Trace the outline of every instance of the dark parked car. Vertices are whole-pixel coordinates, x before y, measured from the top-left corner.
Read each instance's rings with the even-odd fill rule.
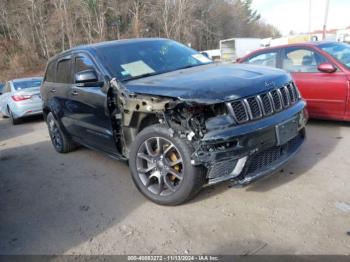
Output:
[[[291,74],[300,91],[302,96],[307,102],[307,106],[310,117],[315,118],[342,120],[350,121],[350,97],[349,99],[350,88],[349,84],[350,78],[350,45],[337,42],[322,42],[312,42],[279,46],[258,50],[250,54],[239,60],[242,63],[270,66],[280,68],[285,70]]]
[[[4,84],[2,83],[0,83],[0,96],[3,92]]]
[[[61,153],[69,152],[78,144],[102,151],[118,159],[128,160],[133,180],[140,192],[153,201],[160,204],[171,205],[179,204],[191,198],[205,185],[209,185],[228,180],[233,180],[241,184],[246,184],[278,169],[297,152],[304,140],[307,116],[304,110],[305,105],[289,75],[278,69],[246,65],[216,64],[196,51],[176,42],[165,39],[130,39],[77,47],[56,56],[49,61],[41,90],[44,114],[54,148]]]

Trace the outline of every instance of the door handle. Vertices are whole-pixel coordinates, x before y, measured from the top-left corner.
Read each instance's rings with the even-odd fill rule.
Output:
[[[79,94],[76,90],[75,90],[71,92],[71,95],[76,96]]]
[[[56,89],[54,88],[50,90],[51,93],[55,93],[56,91]]]

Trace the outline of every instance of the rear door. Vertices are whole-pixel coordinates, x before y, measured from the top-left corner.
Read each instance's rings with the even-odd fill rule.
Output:
[[[345,74],[339,69],[333,73],[323,73],[318,70],[318,65],[325,62],[329,62],[326,58],[314,49],[303,47],[292,47],[283,49],[281,56],[281,60],[282,68],[291,74],[299,89],[302,95],[306,100],[310,116],[316,117],[340,119],[344,117],[346,105],[347,85],[347,79]]]
[[[73,83],[72,60],[71,55],[68,55],[59,59],[57,62],[52,65],[55,70],[54,78],[53,82],[46,80],[44,84],[46,85],[47,93],[49,100],[49,107],[55,112],[56,116],[62,123],[64,127],[69,133],[71,135],[75,135],[73,124],[71,118],[69,98],[69,93],[71,86]]]
[[[279,67],[278,60],[279,62],[279,50],[277,49],[271,49],[257,53],[242,61],[242,63],[255,65],[273,67]]]
[[[116,153],[116,145],[113,136],[110,114],[107,108],[107,95],[104,88],[99,84],[90,83],[89,86],[83,86],[74,82],[69,93],[69,105],[70,115],[75,135],[81,137],[84,143],[110,153]],[[87,70],[93,69],[97,74],[99,82],[103,82],[103,78],[97,65],[89,55],[84,53],[77,53],[73,58],[74,74]],[[103,83],[106,85],[110,83]]]

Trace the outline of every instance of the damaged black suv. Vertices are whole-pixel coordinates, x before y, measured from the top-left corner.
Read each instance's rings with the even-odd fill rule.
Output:
[[[166,39],[132,39],[107,42],[77,47],[57,55],[48,62],[46,73],[41,89],[44,114],[54,148],[61,153],[66,153],[72,150],[79,144],[104,152],[120,160],[128,160],[133,180],[141,193],[158,204],[171,205],[180,204],[194,196],[203,186],[229,180],[239,184],[246,184],[279,169],[284,164],[297,152],[304,140],[307,115],[305,104],[290,76],[281,70],[256,66],[214,63],[196,51],[174,41]]]

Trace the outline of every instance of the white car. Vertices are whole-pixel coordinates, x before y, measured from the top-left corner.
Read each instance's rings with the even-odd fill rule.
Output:
[[[35,77],[29,78],[16,79],[8,81],[5,85],[2,91],[2,95],[0,97],[0,110],[4,118],[5,117],[10,117],[12,124],[18,124],[21,118],[32,115],[42,114],[42,102],[40,94],[40,88],[43,78],[41,77]]]

